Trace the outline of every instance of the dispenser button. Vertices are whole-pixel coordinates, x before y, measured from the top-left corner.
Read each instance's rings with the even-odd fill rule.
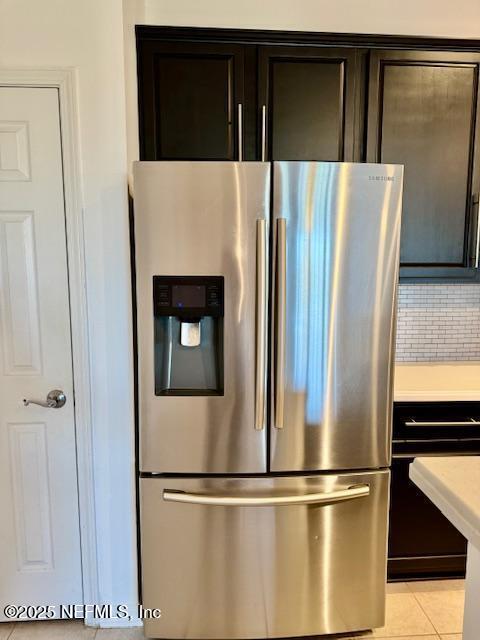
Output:
[[[170,289],[168,285],[157,285],[156,294],[156,302],[159,308],[166,307],[170,307]]]

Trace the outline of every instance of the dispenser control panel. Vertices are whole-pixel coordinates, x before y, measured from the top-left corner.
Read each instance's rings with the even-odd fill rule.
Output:
[[[224,317],[224,276],[153,276],[153,293],[154,315],[158,317],[167,316],[175,316],[181,319],[195,319],[203,317]]]

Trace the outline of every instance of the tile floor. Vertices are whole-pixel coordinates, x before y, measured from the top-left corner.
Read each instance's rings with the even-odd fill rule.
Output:
[[[339,640],[358,640],[368,638],[398,638],[398,640],[461,640],[464,591],[464,580],[449,580],[443,581],[400,583],[390,584],[387,588],[387,602],[386,625],[381,629],[377,629],[365,635],[339,636]],[[104,629],[98,630],[86,627],[80,622],[55,621],[53,622],[7,623],[0,624],[0,640],[141,640],[143,635],[140,629]],[[334,640],[335,636],[329,636],[328,640]]]

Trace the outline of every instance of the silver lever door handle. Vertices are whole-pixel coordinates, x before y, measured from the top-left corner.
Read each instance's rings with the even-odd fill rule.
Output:
[[[55,389],[55,390],[50,391],[47,395],[46,401],[35,400],[31,399],[23,399],[24,406],[29,406],[27,405],[33,404],[47,408],[52,408],[56,409],[60,408],[64,406],[66,402],[66,396],[62,390]]]

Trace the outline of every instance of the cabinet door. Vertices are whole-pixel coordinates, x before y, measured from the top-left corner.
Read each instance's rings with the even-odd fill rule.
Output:
[[[398,456],[394,453],[391,470],[392,474],[388,555],[388,573],[390,579],[409,578],[430,578],[444,575],[460,576],[464,575],[467,541],[421,490],[413,484],[409,477],[409,465],[414,461],[415,453],[410,457]]]
[[[477,211],[479,182],[478,159],[478,82],[480,54],[421,52],[376,51],[371,53],[367,147],[367,157],[370,162],[400,163],[405,165],[401,250],[401,276],[417,278],[465,279],[477,277]]]
[[[259,129],[262,133],[259,139],[259,154],[262,159],[280,160],[349,161],[360,158],[359,140],[362,133],[355,131],[355,123],[359,124],[362,118],[354,116],[361,104],[360,62],[360,55],[352,50],[300,47],[259,47],[259,87],[258,91]]]
[[[184,43],[138,40],[139,119],[140,129],[140,158],[146,160],[235,160],[239,158],[239,139],[243,135],[241,127],[244,83],[244,47],[236,44]]]

